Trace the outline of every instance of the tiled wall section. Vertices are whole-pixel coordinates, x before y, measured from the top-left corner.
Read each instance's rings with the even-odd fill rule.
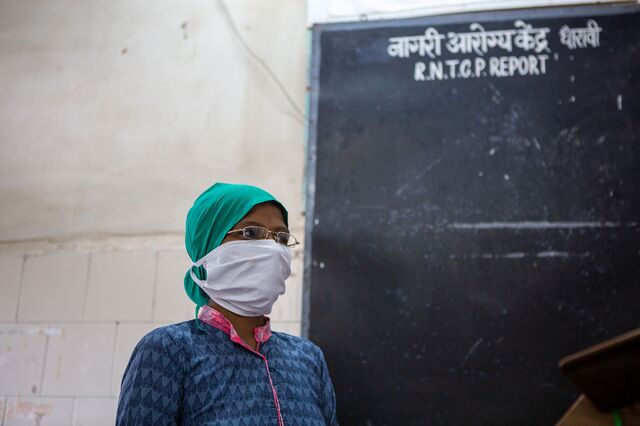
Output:
[[[195,309],[182,290],[183,276],[190,262],[183,251],[127,251],[82,253],[70,251],[61,251],[42,255],[0,255],[0,425],[113,425],[121,377],[134,346],[144,334],[161,325],[192,319]],[[286,294],[277,302],[271,317],[274,330],[299,335],[301,312],[301,253],[296,252]]]

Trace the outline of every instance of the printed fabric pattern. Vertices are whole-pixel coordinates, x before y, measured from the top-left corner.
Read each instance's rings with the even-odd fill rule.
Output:
[[[134,350],[123,377],[115,425],[278,425],[280,421],[286,425],[337,425],[334,389],[321,350],[308,340],[278,332],[271,332],[269,325],[255,329],[260,345],[257,353],[231,339],[235,332],[232,326],[225,330],[203,321],[200,329],[194,320],[155,329],[143,337]],[[274,402],[274,389],[278,397]]]

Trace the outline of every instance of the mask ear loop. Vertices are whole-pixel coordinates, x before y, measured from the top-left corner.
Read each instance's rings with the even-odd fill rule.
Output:
[[[190,269],[190,275],[192,280],[196,283],[202,288],[202,287],[206,281],[198,278],[193,271],[193,267],[200,267],[204,263],[202,259],[197,262],[193,263]],[[199,319],[198,314],[200,309],[206,305],[202,304],[197,304],[195,308],[195,318],[196,326],[199,330],[204,331],[205,329],[202,324],[202,323]]]

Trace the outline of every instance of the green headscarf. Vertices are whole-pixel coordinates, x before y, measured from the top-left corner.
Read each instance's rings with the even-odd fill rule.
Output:
[[[193,262],[198,260],[220,245],[228,232],[256,205],[267,202],[273,202],[281,209],[285,223],[288,227],[288,214],[283,205],[270,194],[263,190],[254,186],[237,184],[216,183],[200,195],[195,201],[188,213],[186,222],[185,243],[186,249]],[[188,296],[196,305],[196,311],[201,306],[208,304],[209,299],[205,292],[193,281],[188,270],[184,278],[184,288]],[[206,279],[206,270],[202,267],[194,268],[195,275],[201,279]]]

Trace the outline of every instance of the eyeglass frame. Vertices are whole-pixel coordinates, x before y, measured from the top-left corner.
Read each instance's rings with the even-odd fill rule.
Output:
[[[288,232],[280,231],[272,231],[267,228],[257,225],[248,225],[244,227],[228,231],[225,235],[229,235],[233,233],[241,232],[244,239],[249,240],[264,240],[270,238],[270,234],[275,234],[275,238],[271,238],[275,241],[280,244],[282,244],[276,239],[278,234],[286,234],[295,241],[291,244],[283,244],[287,247],[292,248],[302,243],[300,243],[295,236]],[[265,238],[256,239],[246,238],[244,234],[246,228],[261,228],[267,232]]]

